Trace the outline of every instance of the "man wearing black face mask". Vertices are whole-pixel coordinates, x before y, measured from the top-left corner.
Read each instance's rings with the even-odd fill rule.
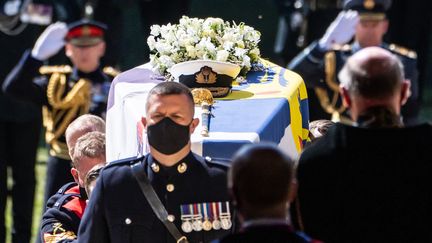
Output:
[[[141,120],[147,132],[148,141],[150,146],[150,154],[139,158],[132,158],[110,163],[102,172],[94,189],[80,226],[78,237],[80,242],[123,242],[127,239],[133,242],[208,242],[229,233],[232,228],[230,205],[228,201],[226,173],[226,167],[207,160],[191,152],[190,136],[199,123],[198,119],[194,118],[194,105],[192,95],[187,87],[175,82],[162,82],[154,87],[149,93],[146,105],[146,117]],[[154,194],[148,192],[142,184],[148,185]]]

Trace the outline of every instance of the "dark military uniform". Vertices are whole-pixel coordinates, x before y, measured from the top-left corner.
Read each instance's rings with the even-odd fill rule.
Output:
[[[430,189],[432,168],[432,159],[430,155],[430,142],[427,138],[432,136],[432,126],[426,124],[403,128],[388,128],[397,126],[387,114],[385,119],[374,116],[382,121],[379,125],[370,123],[371,110],[357,121],[359,128],[338,123],[331,127],[327,134],[305,149],[300,158],[297,175],[299,184],[298,197],[305,232],[312,237],[328,242],[432,242],[432,232],[429,227],[432,223],[432,193]],[[371,111],[376,115],[382,115],[386,112]]]
[[[238,233],[230,235],[224,238],[219,241],[211,242],[214,243],[246,243],[255,242],[278,243],[282,243],[286,242],[293,243],[320,243],[320,241],[314,240],[310,238],[304,234],[300,232],[295,232],[290,226],[283,224],[271,224],[265,223],[260,225],[252,225],[242,230]]]
[[[230,208],[225,207],[228,201],[226,173],[220,166],[190,152],[187,156],[172,167],[164,167],[150,155],[141,158],[129,159],[111,163],[102,171],[92,195],[80,226],[78,238],[82,242],[149,242],[153,243],[166,242],[176,242],[162,223],[156,216],[141,190],[129,165],[139,163],[137,166],[143,166],[149,180],[159,198],[169,214],[168,219],[173,222],[182,234],[188,238],[189,242],[208,242],[229,233],[230,227],[225,230],[219,226],[217,231],[212,226],[205,231],[204,224],[207,212],[207,219],[214,225],[218,219],[221,223],[223,215],[231,217]],[[194,226],[190,233],[185,233],[188,227],[184,227],[188,216],[194,217],[189,223],[201,221],[202,229],[198,232]],[[212,203],[219,204],[219,212],[211,209]]]
[[[43,66],[43,62],[31,57],[30,51],[26,51],[18,64],[7,78],[3,86],[4,91],[18,98],[38,104],[43,105],[43,111],[44,125],[46,129],[46,141],[50,148],[50,156],[48,160],[47,179],[47,184],[45,190],[45,200],[55,193],[60,187],[68,182],[73,181],[70,171],[70,160],[67,147],[65,141],[64,133],[67,127],[74,119],[83,114],[89,113],[104,117],[105,115],[107,98],[111,81],[117,73],[113,68],[100,68],[90,73],[84,73],[75,68],[68,66]]]
[[[339,94],[339,81],[337,76],[348,58],[354,53],[360,49],[359,45],[355,43],[351,45],[338,46],[331,50],[326,52],[321,50],[317,42],[314,42],[300,54],[289,64],[288,68],[300,74],[306,82],[308,93],[310,116],[310,120],[325,119],[329,119],[347,121],[349,116],[342,104]],[[416,53],[396,45],[383,43],[381,47],[390,51],[394,54],[398,56],[404,65],[405,77],[411,81],[411,95],[407,103],[402,108],[402,114],[405,124],[412,124],[416,123],[419,112],[418,95],[418,90],[416,62]]]
[[[40,234],[41,242],[51,243],[58,242],[73,242],[76,238],[80,222],[86,206],[86,196],[81,195],[79,186],[75,183],[69,183],[64,186],[48,200],[46,212],[43,214]]]

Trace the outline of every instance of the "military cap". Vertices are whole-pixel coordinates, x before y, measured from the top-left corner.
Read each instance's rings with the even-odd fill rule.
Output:
[[[390,8],[391,4],[391,0],[345,0],[344,3],[344,7],[343,5],[344,10],[353,10],[358,11],[359,14],[361,19],[374,20],[381,20],[385,19],[387,10]]]
[[[211,91],[213,97],[217,98],[226,96],[230,93],[232,81],[236,78],[240,71],[240,66],[231,63],[208,60],[194,60],[176,64],[171,67],[169,71],[175,80],[187,86],[192,89],[195,88],[205,88]]]
[[[66,36],[66,41],[73,45],[80,46],[90,46],[95,45],[103,41],[104,37],[104,33],[107,29],[106,25],[102,23],[86,19],[84,19],[72,23],[68,25],[68,32]]]

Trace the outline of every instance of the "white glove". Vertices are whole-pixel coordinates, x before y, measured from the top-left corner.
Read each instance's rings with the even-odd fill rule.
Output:
[[[56,54],[64,45],[64,39],[68,31],[66,23],[58,22],[53,24],[52,24],[46,28],[44,32],[40,35],[35,44],[33,48],[31,53],[32,57],[42,61],[46,60]]]
[[[358,22],[359,18],[357,11],[349,10],[340,12],[336,19],[332,23],[328,28],[325,33],[323,37],[319,41],[319,45],[321,49],[328,50],[335,44],[343,45],[352,39],[355,33],[355,29]]]

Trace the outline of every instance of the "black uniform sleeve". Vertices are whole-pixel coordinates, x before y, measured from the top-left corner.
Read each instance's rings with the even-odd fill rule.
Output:
[[[98,179],[94,190],[89,201],[87,206],[79,228],[78,235],[78,240],[80,243],[85,242],[91,243],[98,242],[110,242],[108,227],[105,214],[104,207],[104,194],[103,190],[104,186],[104,177],[103,172]]]
[[[64,195],[58,199],[54,207],[48,209],[44,214],[42,218],[41,229],[40,234],[41,242],[53,243],[64,242],[74,242],[76,239],[77,229],[80,222],[80,218],[73,212],[63,207],[63,204],[69,199],[67,198],[72,198],[71,195]]]
[[[289,69],[297,73],[302,77],[306,84],[307,88],[313,88],[319,85],[320,80],[325,77],[324,70],[324,56],[326,52],[320,49],[317,41],[311,44],[292,60],[288,65],[288,69]]]
[[[47,82],[46,77],[39,75],[39,69],[43,64],[43,62],[31,57],[31,51],[27,50],[23,55],[20,61],[11,72],[7,77],[3,85],[3,89],[4,93],[8,94],[22,100],[29,101],[38,104],[44,105],[48,103],[45,93]]]

